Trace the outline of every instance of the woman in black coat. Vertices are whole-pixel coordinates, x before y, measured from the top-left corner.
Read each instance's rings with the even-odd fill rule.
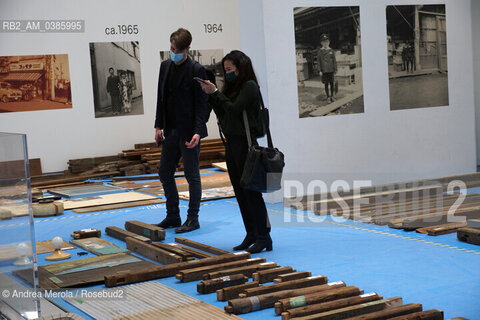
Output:
[[[260,132],[257,127],[260,109],[260,91],[250,58],[240,51],[234,50],[225,56],[222,61],[224,72],[224,86],[220,92],[213,83],[207,80],[199,82],[204,92],[209,95],[209,102],[218,118],[223,133],[226,139],[226,160],[228,171],[242,216],[246,232],[246,236],[241,244],[232,249],[237,250],[246,250],[252,253],[258,253],[264,249],[272,251],[272,240],[270,236],[270,225],[266,208],[262,193],[244,189],[240,185],[240,179],[242,175],[248,151],[248,144],[242,114],[245,109],[247,115],[253,144],[256,144],[256,133]]]

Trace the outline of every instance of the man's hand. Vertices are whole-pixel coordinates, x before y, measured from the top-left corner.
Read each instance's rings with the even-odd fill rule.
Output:
[[[163,130],[161,129],[156,128],[155,137],[155,141],[157,145],[160,145],[161,141],[162,143],[164,139],[163,133]]]
[[[198,144],[200,140],[200,138],[199,134],[194,134],[190,142],[186,141],[185,144],[186,147],[190,149],[196,147]]]
[[[210,94],[214,93],[217,89],[215,85],[208,80],[200,81],[197,80],[197,81],[200,85],[202,89],[206,94]]]

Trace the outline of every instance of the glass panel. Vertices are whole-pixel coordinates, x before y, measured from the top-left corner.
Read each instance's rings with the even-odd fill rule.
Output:
[[[0,133],[0,275],[1,279],[0,284],[0,311],[9,313],[14,312],[26,318],[36,318],[39,314],[39,302],[35,294],[38,285],[34,235],[33,218],[31,207],[30,175],[28,167],[28,155],[25,134]],[[19,270],[27,270],[32,278],[33,288],[25,289],[16,279],[13,273]],[[19,297],[20,294],[26,298]]]

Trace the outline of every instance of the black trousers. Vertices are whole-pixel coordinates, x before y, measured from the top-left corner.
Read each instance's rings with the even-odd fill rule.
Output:
[[[240,179],[242,175],[248,149],[248,144],[245,136],[226,136],[226,161],[229,175],[241,213],[244,225],[247,232],[259,236],[267,235],[270,231],[270,224],[264,200],[261,192],[259,192],[243,189],[240,185]]]
[[[121,110],[121,102],[120,95],[111,95],[112,111],[113,112],[120,112]]]
[[[181,156],[183,160],[185,177],[189,185],[189,202],[188,217],[197,217],[199,210],[202,191],[200,174],[199,169],[199,164],[200,142],[195,148],[189,149],[185,146],[185,141],[177,134],[176,130],[172,130],[172,132],[163,140],[161,157],[159,167],[159,178],[162,183],[166,199],[167,216],[179,216],[179,198],[174,175]]]

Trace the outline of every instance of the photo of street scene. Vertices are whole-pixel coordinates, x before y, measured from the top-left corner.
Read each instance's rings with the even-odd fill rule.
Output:
[[[298,105],[300,118],[347,114],[364,113],[362,74],[361,36],[360,23],[360,14],[358,5],[352,7],[299,7],[294,9],[296,63],[298,86]]]
[[[390,96],[390,110],[397,110],[441,106],[449,106],[446,22],[446,15],[445,4],[440,5],[414,5],[388,6],[386,10],[387,18],[388,64]]]
[[[144,114],[142,85],[141,76],[140,49],[138,41],[128,41],[124,42],[110,42],[90,43],[90,51],[92,74],[92,79],[94,98],[95,118],[126,116]]]
[[[72,99],[68,55],[64,54],[57,54],[53,55],[0,56],[0,113],[72,108]]]

